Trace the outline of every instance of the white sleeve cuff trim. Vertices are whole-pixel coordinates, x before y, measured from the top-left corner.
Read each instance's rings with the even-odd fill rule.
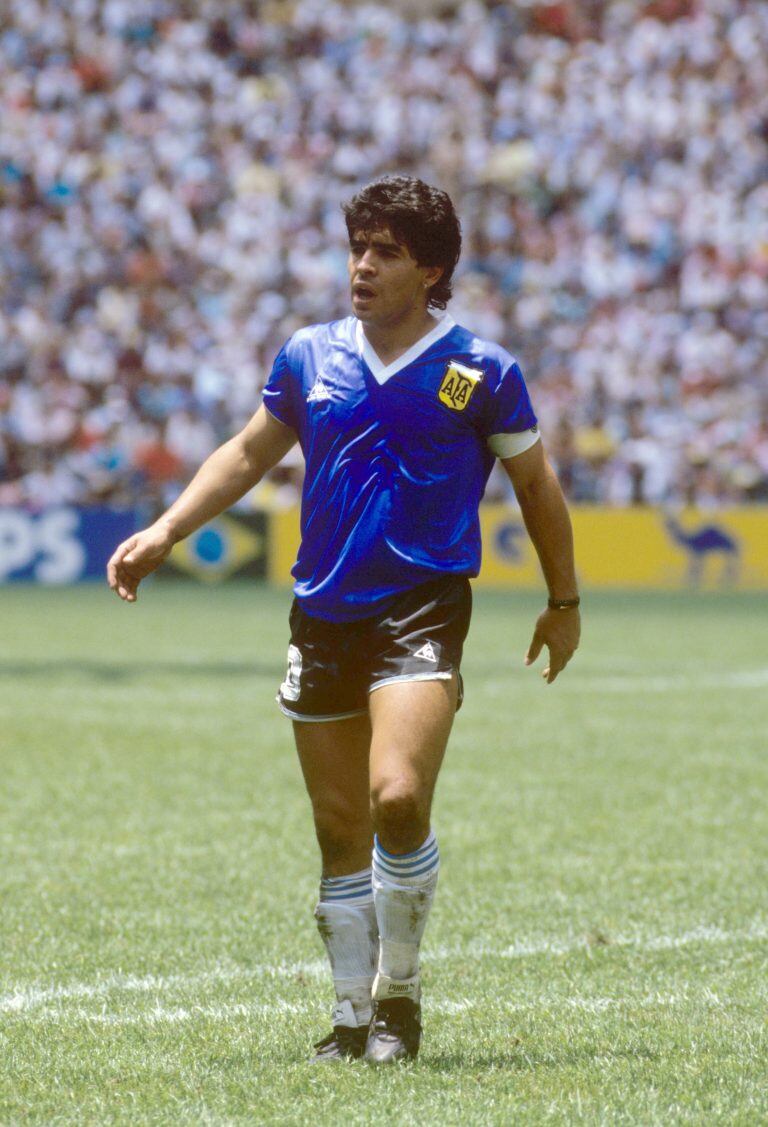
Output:
[[[500,458],[507,458],[516,456],[521,454],[533,446],[541,438],[537,427],[518,433],[500,433],[492,435],[488,438],[488,445],[493,454]]]

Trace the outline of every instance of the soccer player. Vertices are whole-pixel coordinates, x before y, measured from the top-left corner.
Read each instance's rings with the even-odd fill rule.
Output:
[[[290,719],[313,812],[323,868],[316,920],[329,957],[336,995],[331,1034],[315,1046],[315,1061],[362,1057],[379,1064],[416,1057],[421,1039],[419,948],[437,884],[440,851],[429,821],[433,793],[456,710],[464,695],[459,664],[472,610],[469,577],[477,575],[481,559],[478,507],[496,457],[511,479],[549,590],[548,604],[538,618],[525,662],[533,663],[545,645],[550,655],[542,676],[552,684],[579,644],[579,615],[570,521],[561,490],[543,451],[535,417],[519,366],[502,347],[479,339],[444,313],[461,247],[460,224],[447,194],[411,177],[386,177],[362,189],[344,208],[350,243],[348,264],[353,316],[298,331],[280,351],[265,389],[263,404],[243,431],[212,453],[177,501],[152,526],[121,543],[107,566],[110,586],[128,603],[136,599],[138,583],[165,559],[175,543],[235,502],[298,441],[307,460],[287,672],[277,700]]]

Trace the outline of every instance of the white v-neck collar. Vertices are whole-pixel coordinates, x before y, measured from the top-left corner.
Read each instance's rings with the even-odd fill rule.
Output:
[[[379,384],[383,384],[391,377],[413,362],[454,327],[455,323],[450,314],[444,313],[432,330],[418,340],[404,353],[389,365],[385,365],[375,351],[365,335],[362,322],[358,320],[355,328],[357,346],[360,354]]]

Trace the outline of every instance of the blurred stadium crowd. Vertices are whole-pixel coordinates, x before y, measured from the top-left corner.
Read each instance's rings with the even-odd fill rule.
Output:
[[[359,184],[389,171],[413,172],[449,190],[462,216],[465,242],[451,314],[481,335],[497,339],[518,356],[532,388],[547,444],[570,498],[586,502],[714,505],[768,499],[768,5],[762,0],[641,0],[391,5],[309,0],[233,3],[174,0],[5,0],[0,28],[0,503],[168,501],[210,450],[249,418],[278,347],[299,325],[347,314],[345,231],[339,205]],[[300,467],[288,465],[261,489],[265,504],[294,500]]]

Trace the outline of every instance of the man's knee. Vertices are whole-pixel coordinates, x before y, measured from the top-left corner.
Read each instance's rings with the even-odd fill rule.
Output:
[[[403,775],[380,781],[372,786],[371,803],[372,817],[374,828],[384,848],[394,852],[409,852],[420,847],[429,830],[430,800],[415,779]]]

